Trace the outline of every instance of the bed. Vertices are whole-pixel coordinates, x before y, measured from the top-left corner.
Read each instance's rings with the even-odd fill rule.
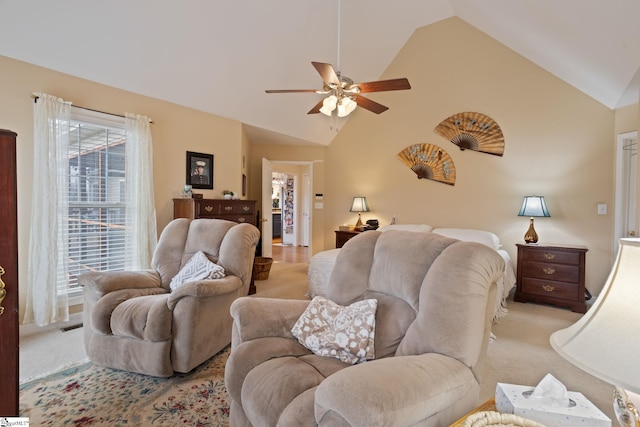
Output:
[[[434,228],[425,224],[397,224],[380,227],[380,232],[394,229],[418,232],[431,232],[464,241],[472,241],[484,244],[496,250],[505,260],[505,267],[504,274],[498,282],[498,295],[494,312],[494,322],[507,314],[507,299],[516,282],[516,277],[509,254],[501,248],[501,244],[498,237],[493,233],[482,230],[455,228]],[[309,287],[307,296],[311,298],[317,295],[324,295],[335,261],[340,249],[332,249],[317,253],[311,259],[309,265]]]

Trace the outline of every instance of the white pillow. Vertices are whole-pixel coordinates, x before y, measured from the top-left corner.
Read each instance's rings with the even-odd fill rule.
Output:
[[[175,290],[183,284],[192,281],[210,279],[217,279],[225,277],[225,272],[224,268],[210,261],[202,251],[198,251],[185,265],[176,276],[173,277],[170,283],[171,290]]]
[[[375,358],[374,340],[375,334],[375,315],[377,307],[377,299],[371,299],[358,301],[348,306],[342,306],[321,296],[315,296],[305,311],[296,322],[291,331],[300,343],[317,355],[334,357],[346,363],[354,364]]]
[[[379,228],[378,231],[401,230],[405,231],[424,232],[430,232],[434,229],[430,225],[422,224],[389,224],[391,225],[386,225]]]
[[[497,251],[501,246],[499,238],[494,233],[486,231],[480,230],[457,228],[436,228],[432,232],[451,238],[466,241],[481,243]]]

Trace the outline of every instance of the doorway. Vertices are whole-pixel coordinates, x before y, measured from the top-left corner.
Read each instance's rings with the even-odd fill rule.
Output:
[[[311,190],[312,162],[282,161],[273,161],[263,158],[262,185],[262,208],[263,212],[262,235],[262,256],[274,258],[274,262],[297,263],[306,263],[310,257],[311,249],[310,245],[311,235]]]
[[[638,131],[618,134],[616,150],[616,172],[615,205],[614,246],[614,255],[617,255],[619,238],[638,236],[636,209],[638,148]]]

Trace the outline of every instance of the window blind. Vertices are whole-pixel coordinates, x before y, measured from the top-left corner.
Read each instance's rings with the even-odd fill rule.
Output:
[[[60,233],[65,238],[68,252],[68,277],[61,273],[58,278],[58,292],[67,292],[72,304],[81,302],[81,288],[76,281],[80,274],[91,271],[120,271],[124,269],[124,235],[126,206],[125,199],[125,133],[123,120],[117,120],[99,113],[72,115],[70,126],[68,186],[68,217],[66,222],[62,222],[66,228],[66,233]]]

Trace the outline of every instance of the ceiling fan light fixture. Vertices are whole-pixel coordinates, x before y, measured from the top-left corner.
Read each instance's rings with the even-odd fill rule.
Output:
[[[343,97],[338,104],[338,117],[345,117],[349,115],[350,113],[354,111],[357,106],[357,103],[350,98],[348,97]]]
[[[323,107],[321,107],[319,111],[323,114],[330,116],[335,109],[338,101],[337,97],[334,95],[330,95],[323,100]]]

